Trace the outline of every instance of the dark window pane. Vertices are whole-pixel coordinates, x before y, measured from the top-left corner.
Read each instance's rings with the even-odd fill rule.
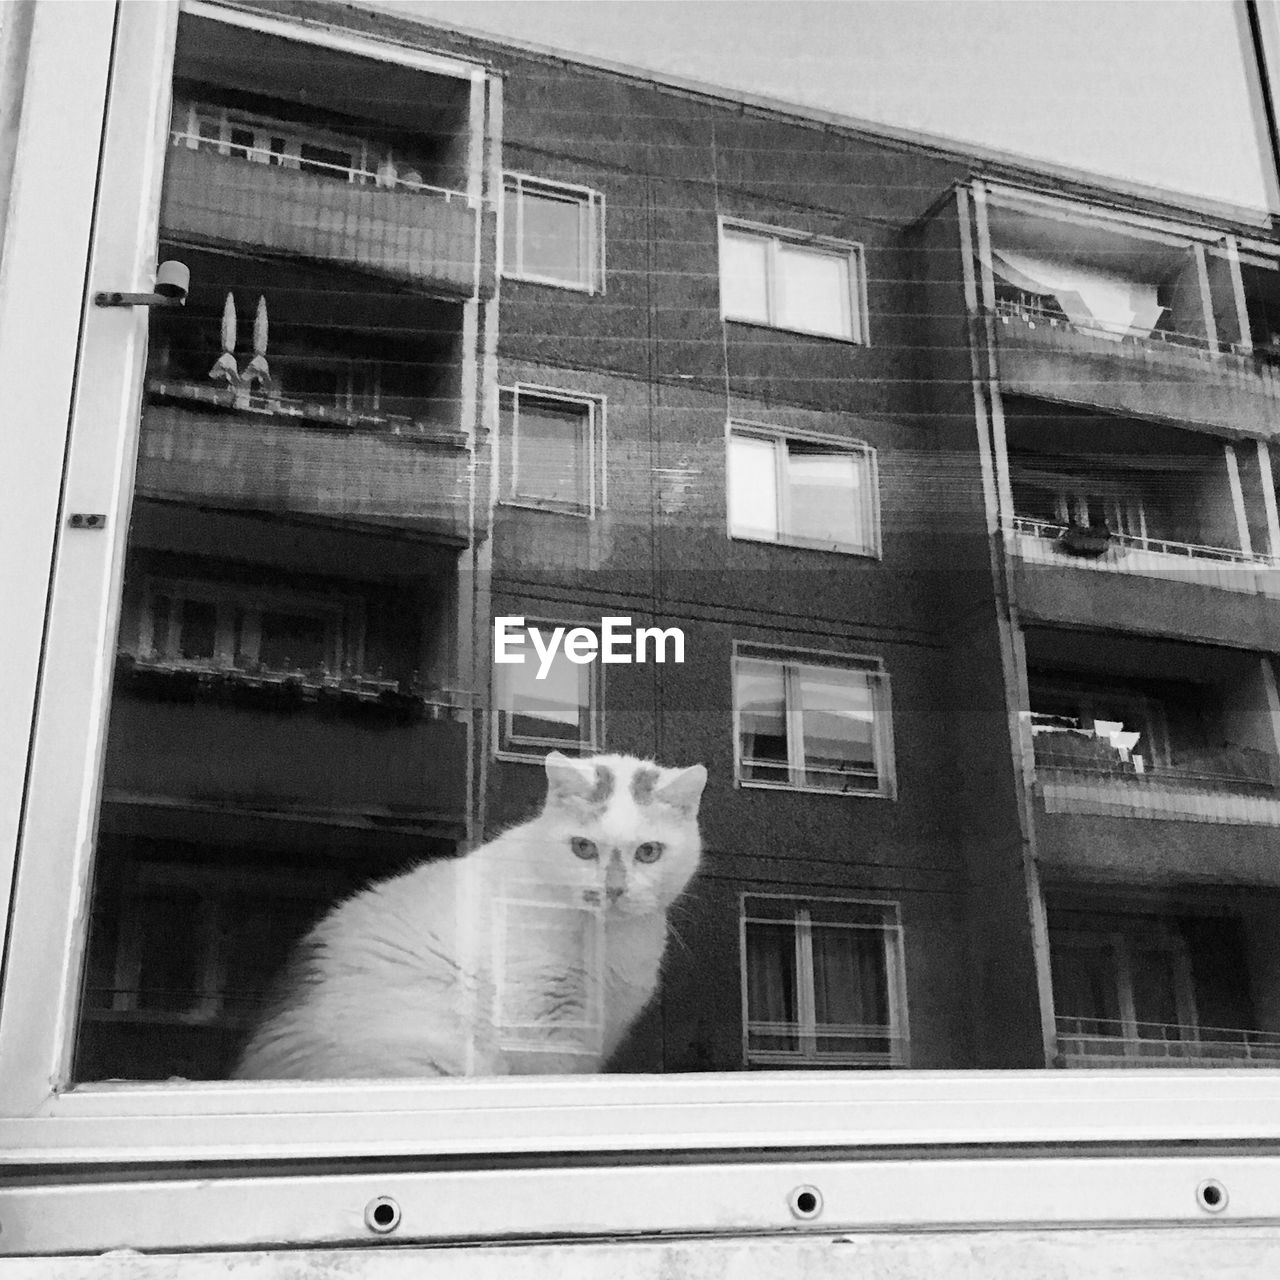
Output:
[[[746,927],[747,1004],[749,1023],[766,1025],[760,1029],[751,1029],[749,1040],[752,1049],[794,1051],[798,1049],[798,1003],[794,925],[778,923],[749,922]]]
[[[300,147],[300,156],[299,167],[305,171],[320,173],[332,177],[345,177],[356,165],[352,154],[349,150],[323,146],[303,142]]]
[[[215,603],[204,601],[184,600],[181,607],[180,634],[180,657],[188,659],[212,658],[215,652],[217,623],[217,611]]]
[[[323,668],[327,661],[327,631],[325,619],[309,615],[275,612],[263,612],[261,619],[261,633],[259,660],[266,668],[278,670]]]
[[[174,890],[159,894],[147,894],[136,901],[136,955],[126,957],[126,968],[136,967],[136,1007],[142,1010],[184,1013],[197,1005],[203,995],[201,975],[204,960],[199,923],[201,904],[197,893]]]

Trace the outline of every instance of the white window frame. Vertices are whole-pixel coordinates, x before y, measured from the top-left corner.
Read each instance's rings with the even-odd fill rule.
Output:
[[[899,903],[887,900],[744,891],[739,895],[741,1008],[742,1012],[742,1062],[747,1067],[784,1066],[849,1066],[906,1068],[910,1062],[903,936]],[[882,936],[889,1021],[883,1032],[892,1044],[888,1056],[870,1058],[865,1054],[818,1051],[816,1043],[827,1024],[817,1023],[813,931],[827,928],[875,930]],[[753,1026],[749,1018],[748,985],[748,925],[755,923],[788,925],[794,929],[798,1021],[794,1030],[799,1042],[797,1051],[753,1048],[751,1043]],[[815,908],[822,911],[843,906],[875,909],[885,916],[879,925],[811,919]],[[792,920],[750,914],[752,901],[767,900],[793,904]],[[758,1034],[786,1034],[777,1030]]]
[[[792,791],[835,796],[894,800],[897,796],[889,674],[881,658],[734,641],[731,670],[735,783],[736,787]],[[842,670],[868,676],[874,713],[873,736],[877,781],[875,789],[847,789],[815,786],[804,781],[805,768],[800,681],[805,670]],[[788,754],[789,781],[750,779],[744,776],[741,739],[741,710],[738,692],[738,667],[741,660],[771,662],[783,668]]]
[[[604,295],[606,286],[606,209],[604,193],[590,187],[546,179],[515,171],[504,171],[502,207],[498,238],[502,274],[505,278],[569,289],[592,295]],[[578,205],[579,211],[579,273],[576,280],[541,275],[523,270],[524,197],[525,192]],[[511,205],[516,221],[513,237],[516,248],[516,262],[505,261],[506,227],[509,196],[514,197]]]
[[[878,462],[876,449],[868,443],[822,433],[785,429],[775,425],[732,419],[727,422],[725,439],[726,477],[726,527],[730,539],[854,555],[878,560],[882,557]],[[850,494],[853,499],[864,499],[860,522],[868,540],[863,545],[802,537],[788,531],[791,515],[788,475],[789,457],[788,446],[791,442],[818,445],[860,460],[863,484],[861,493]],[[774,444],[774,479],[778,518],[777,538],[749,531],[749,527],[735,527],[732,505],[732,448],[735,439],[754,440]]]
[[[604,750],[604,691],[599,658],[588,663],[574,665],[586,678],[588,704],[585,711],[590,734],[576,743],[549,738],[536,738],[505,734],[503,726],[504,680],[518,665],[493,663],[492,706],[492,753],[497,760],[541,764],[550,750],[558,750],[569,755],[578,754],[587,756]],[[566,633],[578,627],[584,627],[600,637],[599,623],[537,617],[525,617],[526,633],[531,629],[546,630],[564,626]],[[538,662],[536,650],[530,645],[525,663],[518,668],[522,670]],[[568,661],[562,646],[557,652],[556,661]]]
[[[855,345],[869,345],[869,328],[864,247],[858,242],[817,235],[742,219],[721,217],[718,222],[718,245],[721,270],[725,259],[724,244],[726,232],[760,240],[766,247],[765,285],[767,320],[731,315],[726,308],[723,274],[719,274],[722,320],[733,323],[773,329]],[[778,250],[781,245],[791,245],[843,258],[847,261],[848,294],[847,303],[851,332],[846,335],[780,323],[780,291],[783,286],[778,267]]]
[[[501,416],[509,400],[511,412],[511,433],[501,439],[498,463],[500,474],[500,501],[503,505],[547,511],[590,519],[607,505],[607,397],[565,390],[547,385],[518,382],[499,388]],[[519,414],[521,397],[530,400],[585,411],[588,436],[587,460],[588,500],[586,508],[519,493]]]
[[[1266,1221],[1280,1199],[1280,1160],[1267,1151],[1280,1137],[1276,1073],[1197,1070],[1096,1076],[1088,1072],[831,1073],[695,1075],[356,1082],[176,1082],[67,1086],[69,1035],[75,1024],[80,928],[90,863],[145,352],[146,313],[91,305],[95,290],[146,289],[152,281],[176,5],[36,5],[18,156],[60,156],[14,185],[4,244],[10,288],[0,293],[0,348],[13,419],[42,427],[7,435],[0,484],[11,503],[12,641],[0,676],[15,714],[0,721],[7,840],[0,847],[0,926],[7,934],[4,1004],[0,1009],[0,1147],[9,1163],[46,1169],[0,1191],[7,1251],[84,1257],[127,1246],[148,1253],[262,1247],[286,1223],[291,1248],[371,1246],[360,1210],[374,1196],[393,1193],[423,1246],[479,1239],[584,1238],[580,1275],[607,1270],[622,1237],[795,1234],[788,1196],[800,1183],[819,1183],[827,1208],[823,1231],[1026,1226],[1197,1227],[1179,1239],[1217,1235],[1196,1201],[1196,1184],[1212,1173],[1232,1189],[1230,1216]],[[324,25],[184,0],[183,9],[255,31],[471,79],[476,101],[484,101],[485,69]],[[87,511],[104,518],[75,528],[68,517]],[[583,1152],[604,1166],[583,1177]],[[458,1157],[479,1163],[459,1176]],[[65,461],[63,427],[73,423]]]

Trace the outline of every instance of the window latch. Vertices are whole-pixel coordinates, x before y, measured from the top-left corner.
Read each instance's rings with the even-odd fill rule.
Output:
[[[184,306],[189,292],[190,270],[186,265],[176,260],[167,260],[158,266],[153,293],[145,293],[110,291],[99,291],[94,294],[94,304],[99,307],[156,306]]]

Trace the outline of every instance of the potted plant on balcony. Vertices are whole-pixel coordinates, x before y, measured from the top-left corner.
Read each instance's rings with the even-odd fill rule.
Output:
[[[1088,524],[1070,523],[1057,540],[1057,545],[1074,556],[1098,557],[1104,554],[1111,545],[1112,535],[1108,524],[1104,521]]]

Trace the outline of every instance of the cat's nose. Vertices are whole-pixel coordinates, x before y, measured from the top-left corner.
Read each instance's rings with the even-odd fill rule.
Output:
[[[606,870],[605,881],[605,888],[607,896],[610,901],[615,901],[624,893],[626,886],[626,872],[619,855],[616,850]]]

